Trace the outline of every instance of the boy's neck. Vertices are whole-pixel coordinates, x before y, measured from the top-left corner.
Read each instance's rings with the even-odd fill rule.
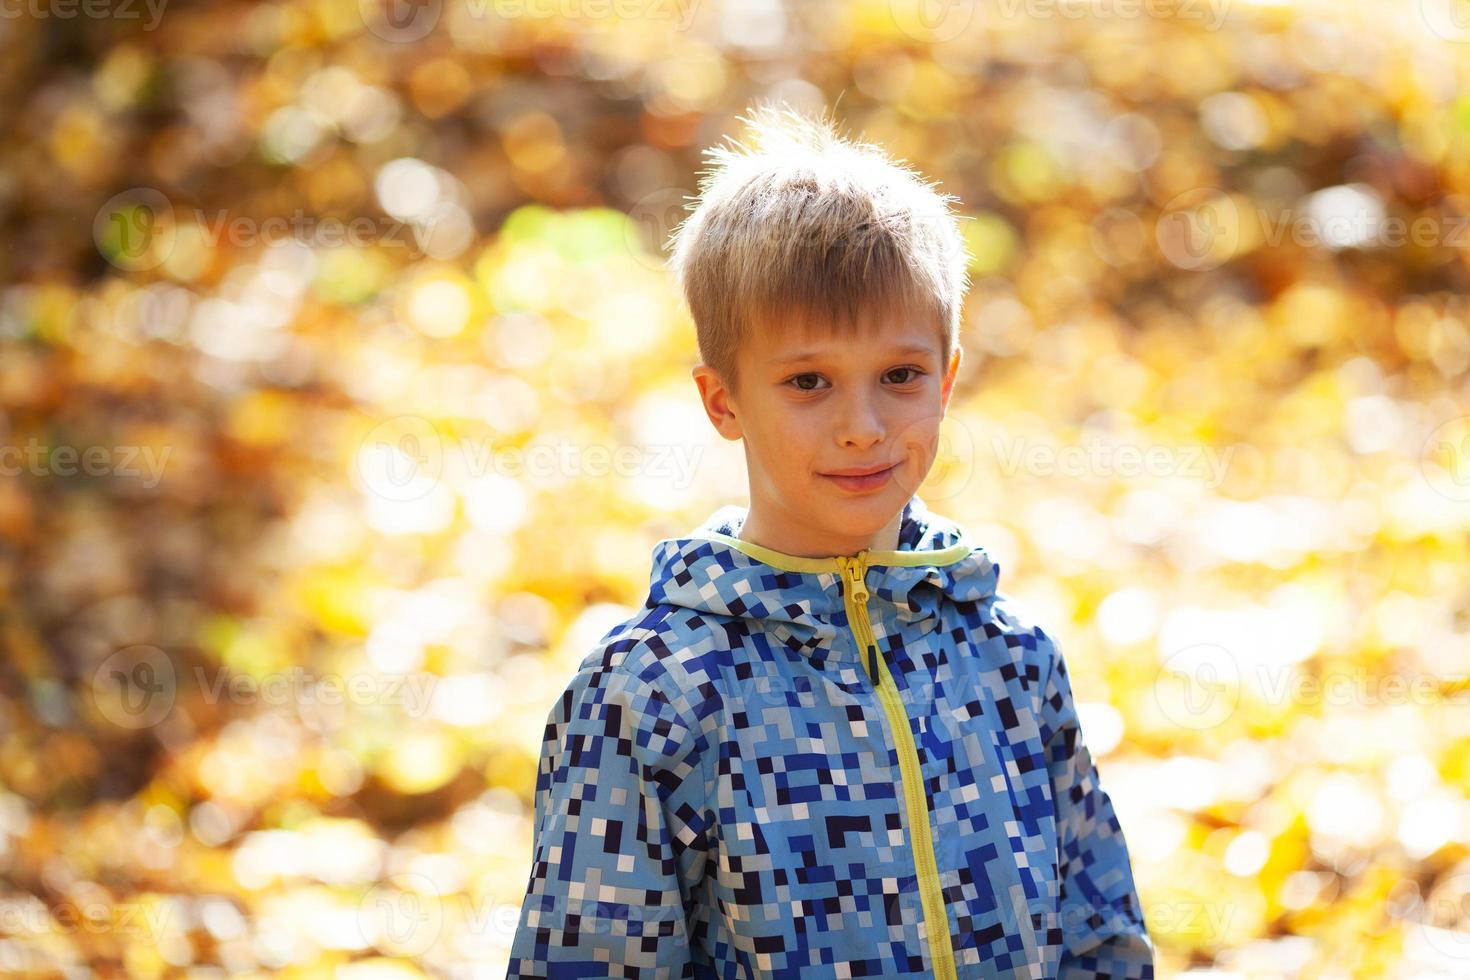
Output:
[[[735,536],[742,540],[792,556],[821,558],[839,555],[853,555],[862,550],[897,550],[902,512],[897,512],[886,525],[870,538],[843,538],[813,533],[811,526],[799,526],[799,522],[765,520],[753,505]]]

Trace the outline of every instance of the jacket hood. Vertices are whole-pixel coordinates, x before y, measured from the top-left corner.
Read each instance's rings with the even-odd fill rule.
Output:
[[[847,627],[840,558],[793,556],[737,538],[749,508],[725,504],[687,535],[659,540],[654,548],[648,605],[668,604],[711,614],[762,620],[786,627],[805,642],[826,640]],[[973,603],[995,593],[1000,568],[981,547],[969,541],[963,528],[944,516],[932,512],[916,494],[903,507],[896,550],[863,550],[866,582],[875,619],[898,626],[937,617],[942,599]]]

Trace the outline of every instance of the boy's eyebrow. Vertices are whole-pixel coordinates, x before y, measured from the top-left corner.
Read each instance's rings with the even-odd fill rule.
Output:
[[[784,357],[774,358],[767,362],[772,365],[794,363],[818,358],[829,353],[827,349],[806,351]],[[888,348],[887,354],[925,354],[934,352],[934,347],[930,345],[914,343]]]

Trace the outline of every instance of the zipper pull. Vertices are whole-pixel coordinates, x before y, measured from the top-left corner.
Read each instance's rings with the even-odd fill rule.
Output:
[[[866,548],[855,556],[840,558],[840,565],[848,581],[853,601],[864,606],[870,596],[865,584]],[[877,660],[877,649],[875,644],[869,643],[866,650],[869,676],[875,688],[880,681]]]
[[[853,598],[860,603],[864,603],[870,598],[865,583],[865,568],[866,550],[859,552],[857,556],[847,559],[847,567],[849,571],[849,575],[853,588]]]

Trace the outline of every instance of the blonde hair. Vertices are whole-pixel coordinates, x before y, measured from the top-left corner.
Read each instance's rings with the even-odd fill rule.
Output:
[[[737,346],[757,325],[792,316],[804,325],[850,335],[863,313],[913,311],[933,316],[941,332],[942,367],[946,366],[956,341],[969,257],[951,204],[958,201],[874,145],[842,138],[829,116],[811,117],[782,106],[761,106],[739,119],[749,125],[748,143],[734,141],[705,150],[710,166],[701,175],[699,196],[672,236],[670,264],[694,319],[701,358],[733,389],[737,383]]]

